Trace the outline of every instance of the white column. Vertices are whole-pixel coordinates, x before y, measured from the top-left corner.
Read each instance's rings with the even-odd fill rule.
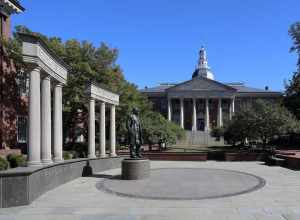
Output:
[[[101,102],[100,113],[100,157],[106,157],[105,146],[106,148],[106,140],[105,123],[105,102]]]
[[[171,99],[168,99],[168,120],[171,121],[172,121],[172,108]]]
[[[209,98],[205,99],[205,131],[210,131],[210,126],[209,111],[209,99],[207,99]]]
[[[42,142],[41,149],[42,161],[44,164],[48,164],[52,163],[51,146],[51,85],[50,76],[47,76],[42,79],[42,100],[41,98],[42,107],[41,111],[42,119],[41,123],[42,127],[42,135],[41,133]]]
[[[193,98],[193,124],[192,129],[193,131],[197,131],[197,115],[196,104],[196,100],[197,99]]]
[[[218,100],[218,114],[217,125],[218,127],[222,127],[223,125],[222,109],[222,100],[220,97]]]
[[[184,127],[184,100],[182,97],[180,100],[180,125],[183,129]]]
[[[231,98],[230,101],[230,108],[229,115],[229,119],[232,120],[233,115],[234,117],[235,109],[235,98]]]
[[[54,134],[54,162],[62,162],[63,160],[63,147],[62,138],[63,140],[62,131],[62,105],[62,85],[63,84],[59,83],[55,85],[54,90],[54,130],[53,128]]]
[[[30,73],[30,77],[29,100],[29,129],[28,152],[28,166],[37,166],[41,165],[40,154],[41,136],[41,120],[40,115],[41,117],[40,106],[40,69],[41,68],[37,67],[31,71]]]
[[[231,102],[232,110],[232,115],[234,115],[235,111],[235,98],[232,98]]]
[[[111,105],[110,108],[110,155],[111,157],[115,157],[116,155],[116,149],[114,148],[116,148],[115,144],[116,146],[116,141],[115,124],[115,105]]]
[[[89,118],[88,143],[88,158],[96,158],[95,151],[95,100],[94,98],[90,98],[89,103]]]

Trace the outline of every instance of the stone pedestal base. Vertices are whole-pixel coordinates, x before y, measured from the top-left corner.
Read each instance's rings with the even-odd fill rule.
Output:
[[[122,179],[125,180],[135,180],[148,178],[150,175],[150,160],[146,159],[124,159],[122,162]]]

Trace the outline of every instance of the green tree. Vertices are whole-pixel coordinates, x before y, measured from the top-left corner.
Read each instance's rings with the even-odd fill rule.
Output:
[[[274,136],[278,135],[282,135],[291,133],[298,132],[299,128],[299,123],[293,114],[288,111],[285,107],[281,105],[260,100],[257,100],[253,105],[246,107],[240,111],[236,113],[233,119],[225,129],[224,138],[231,143],[242,142],[247,138],[250,140],[262,141],[265,146]]]
[[[144,142],[150,145],[151,146],[158,143],[163,142],[167,144],[175,144],[177,140],[184,139],[185,135],[184,129],[183,129],[177,125],[167,120],[160,114],[156,112],[154,112],[148,111],[142,118],[143,138]]]
[[[58,37],[48,37],[38,33],[34,33],[24,26],[17,26],[14,34],[16,43],[12,44],[20,47],[20,43],[17,32],[23,32],[37,35],[46,42],[46,43],[69,67],[69,71],[67,83],[64,89],[63,95],[64,107],[64,130],[73,143],[78,135],[82,134],[87,138],[87,120],[88,116],[87,101],[85,93],[85,89],[88,83],[92,81],[99,83],[104,87],[113,92],[120,94],[120,104],[117,108],[116,118],[116,125],[118,137],[126,137],[127,133],[126,128],[127,117],[133,107],[139,108],[141,116],[145,121],[149,117],[156,115],[156,119],[160,120],[160,123],[152,125],[152,129],[162,133],[168,128],[171,132],[167,134],[178,132],[177,136],[180,137],[181,130],[174,125],[170,125],[166,120],[151,111],[151,105],[145,96],[139,92],[137,86],[127,81],[124,76],[121,67],[117,64],[118,52],[117,48],[110,48],[107,44],[102,43],[97,48],[91,43],[87,41],[79,41],[75,39],[68,40],[64,42]],[[167,138],[163,136],[164,139],[170,140],[171,136]]]
[[[291,79],[287,82],[285,82],[285,89],[286,87],[284,102],[285,106],[293,113],[295,114],[298,119],[300,119],[300,22],[297,22],[291,26],[289,30],[289,34],[291,37],[293,41],[293,45],[290,50],[292,52],[296,52],[298,56],[297,69],[293,74],[292,79]]]

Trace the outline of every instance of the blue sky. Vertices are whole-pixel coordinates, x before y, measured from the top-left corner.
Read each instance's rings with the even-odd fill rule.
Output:
[[[13,17],[13,25],[22,24],[27,26],[34,31],[51,36],[59,36],[64,40],[72,38],[91,41],[96,45],[105,42],[121,51],[118,61],[124,71],[126,79],[136,84],[141,88],[145,86],[153,86],[162,82],[180,82],[190,79],[198,59],[198,51],[203,44],[207,50],[209,64],[214,72],[216,80],[223,82],[244,82],[250,86],[263,88],[267,85],[273,90],[284,90],[283,81],[289,79],[296,68],[297,55],[289,52],[292,42],[288,34],[289,26],[300,19],[300,0],[286,0],[282,1],[272,0],[168,0],[80,0],[73,1],[64,0],[21,0],[22,5],[26,8],[25,13]]]

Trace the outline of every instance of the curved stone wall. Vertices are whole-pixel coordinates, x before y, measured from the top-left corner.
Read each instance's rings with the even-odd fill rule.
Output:
[[[47,166],[39,167],[22,167],[5,171],[0,173],[0,207],[2,208],[25,205],[29,204],[44,193],[58,186],[82,176],[87,176],[92,172],[94,173],[106,170],[120,167],[122,158],[120,157],[115,157],[113,158],[80,159],[68,160],[62,163],[58,163]]]

